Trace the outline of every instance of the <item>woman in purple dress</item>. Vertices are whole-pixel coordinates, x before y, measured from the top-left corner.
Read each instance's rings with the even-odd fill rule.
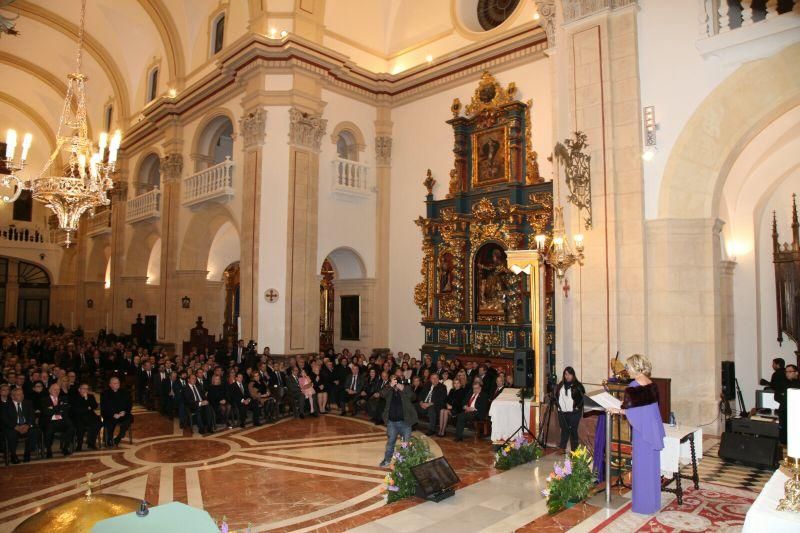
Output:
[[[626,416],[632,428],[632,512],[643,514],[654,514],[661,509],[661,489],[660,452],[663,448],[664,429],[658,405],[658,389],[649,378],[651,370],[651,363],[645,356],[636,354],[626,360],[626,370],[635,378],[626,389],[622,409],[617,412]]]

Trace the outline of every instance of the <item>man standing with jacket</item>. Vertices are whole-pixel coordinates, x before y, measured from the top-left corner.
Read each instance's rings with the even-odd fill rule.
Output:
[[[383,413],[383,419],[387,428],[387,443],[384,458],[379,466],[384,467],[389,466],[395,449],[395,444],[398,434],[406,443],[411,439],[412,426],[418,422],[417,412],[412,404],[413,393],[410,387],[398,382],[397,377],[392,377],[390,381],[382,388],[381,395],[385,401]]]

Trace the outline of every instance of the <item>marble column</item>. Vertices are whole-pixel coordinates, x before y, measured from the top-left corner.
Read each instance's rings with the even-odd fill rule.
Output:
[[[124,309],[127,296],[123,296],[122,285],[123,266],[125,259],[125,234],[127,227],[126,221],[128,185],[123,173],[115,183],[111,193],[111,259],[111,329],[116,333],[127,333],[130,323],[126,323]]]
[[[162,341],[179,343],[188,332],[181,332],[176,319],[180,306],[180,296],[177,285],[176,272],[178,264],[179,240],[178,229],[181,204],[181,181],[183,169],[183,157],[181,151],[169,151],[160,161],[161,175],[161,235],[162,243],[161,250],[160,311],[158,333],[158,339]],[[173,141],[174,148],[178,148],[180,144]]]
[[[327,120],[321,118],[321,114],[305,112],[293,106],[289,111],[289,191],[286,298],[286,330],[287,340],[286,353],[309,353],[318,351],[319,331],[319,307],[318,303],[319,283],[316,268],[317,245],[319,159],[322,138],[326,132]]]
[[[390,119],[390,107],[378,107],[378,119],[375,122],[376,131],[375,148],[377,199],[376,201],[376,296],[373,308],[374,332],[372,339],[374,348],[388,347],[389,301],[389,284],[390,262],[389,253],[391,189],[391,156],[392,140],[391,136],[392,126]]]
[[[258,339],[259,296],[263,291],[259,284],[259,254],[261,215],[261,202],[263,149],[266,137],[267,110],[262,106],[258,105],[245,111],[239,122],[239,134],[243,141],[243,180],[242,217],[240,237],[240,313],[242,325],[242,339]]]

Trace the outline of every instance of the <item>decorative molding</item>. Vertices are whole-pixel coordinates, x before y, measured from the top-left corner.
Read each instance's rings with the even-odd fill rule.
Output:
[[[392,146],[392,138],[387,136],[379,136],[375,138],[375,145],[376,165],[389,166],[391,165]]]
[[[327,124],[327,119],[322,119],[320,115],[314,115],[300,111],[299,109],[293,107],[289,109],[290,119],[289,143],[298,147],[307,148],[319,153],[321,146],[321,142],[326,130]]]
[[[563,15],[565,24],[591,15],[604,10],[612,10],[622,8],[632,4],[636,4],[636,0],[563,0]]]
[[[240,118],[239,122],[240,134],[243,140],[245,149],[251,149],[263,145],[266,135],[266,127],[267,111],[262,106],[248,112]]]
[[[537,0],[536,4],[541,20],[540,25],[545,31],[547,36],[548,48],[552,49],[556,47],[555,37],[556,7],[555,0]]]
[[[169,153],[160,159],[160,170],[165,182],[175,181],[180,180],[183,168],[183,155],[179,152],[172,152],[174,153]]]

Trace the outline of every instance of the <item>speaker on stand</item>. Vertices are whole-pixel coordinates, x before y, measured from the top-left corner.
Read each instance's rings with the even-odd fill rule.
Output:
[[[534,372],[534,368],[533,358],[534,354],[533,350],[527,349],[522,349],[514,351],[514,370],[513,374],[514,386],[522,388],[530,388],[533,386]]]

